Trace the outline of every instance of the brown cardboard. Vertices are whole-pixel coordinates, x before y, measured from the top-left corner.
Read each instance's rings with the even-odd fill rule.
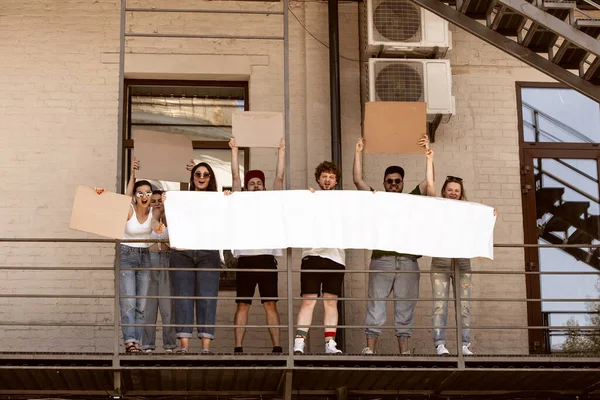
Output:
[[[155,131],[139,129],[133,130],[134,148],[134,155],[139,163],[139,169],[136,173],[136,179],[148,179],[175,182],[189,182],[189,171],[186,170],[186,166],[189,160],[193,158],[193,148],[191,138],[185,135],[159,132]]]
[[[283,114],[278,112],[266,112],[247,111],[243,112],[237,112],[233,113],[232,122],[232,133],[239,147],[259,147],[278,148],[281,139],[284,135],[284,123]]]
[[[365,139],[365,152],[373,154],[391,153],[396,154],[423,154],[426,150],[417,144],[418,140],[426,133],[426,103],[422,102],[367,102],[365,106],[364,135]]]
[[[123,239],[126,224],[131,202],[131,197],[110,192],[105,191],[99,195],[94,189],[83,186],[77,186],[72,211],[69,228],[95,234],[114,239]]]

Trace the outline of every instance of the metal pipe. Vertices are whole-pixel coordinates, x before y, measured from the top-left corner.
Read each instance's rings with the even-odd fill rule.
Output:
[[[173,38],[196,39],[231,39],[254,40],[284,40],[283,36],[267,36],[245,35],[212,35],[190,34],[174,34],[152,33],[126,33],[125,36],[128,37],[145,37],[149,38],[152,37]]]
[[[234,14],[267,15],[265,16],[274,15],[283,15],[284,11],[254,10],[217,10],[195,9],[172,9],[150,8],[127,8],[126,11],[131,12],[159,13],[200,13],[223,14]]]
[[[452,278],[453,285],[454,291],[454,298],[456,327],[456,341],[458,357],[458,370],[465,370],[465,365],[464,356],[462,352],[462,318],[461,309],[460,278],[460,272],[459,265],[456,259],[452,259],[452,264],[454,272]]]

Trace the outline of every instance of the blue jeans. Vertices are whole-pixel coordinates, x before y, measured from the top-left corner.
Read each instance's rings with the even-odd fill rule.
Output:
[[[432,258],[431,270],[436,272],[431,274],[432,290],[433,296],[435,300],[433,309],[432,320],[432,325],[443,327],[447,326],[448,306],[448,301],[451,284],[451,279],[453,279],[454,267],[450,258]],[[469,259],[456,259],[459,267],[459,277],[461,304],[462,340],[463,345],[468,345],[470,342],[470,331],[469,327],[471,318],[470,311],[471,277],[471,265]],[[445,329],[441,328],[434,328],[432,332],[435,346],[446,343]]]
[[[161,315],[161,320],[163,324],[173,324],[173,299],[161,299],[151,298],[147,300],[145,314],[145,324],[156,324],[159,310]],[[148,296],[172,296],[172,288],[170,276],[170,271],[166,270],[150,271],[150,283],[148,292]],[[170,251],[150,252],[150,257],[152,268],[169,268],[170,256]],[[145,326],[143,330],[143,350],[156,348],[155,343],[157,327],[153,326]],[[176,346],[176,336],[174,327],[163,327],[163,334],[162,336],[164,349],[174,349]]]
[[[215,250],[171,250],[170,268],[196,268],[198,271],[171,271],[171,278],[174,296],[181,296],[214,297],[218,296],[220,275],[218,271],[202,271],[203,268],[220,268],[220,253]],[[196,325],[215,325],[216,319],[217,299],[175,299],[175,325],[194,325],[194,305],[195,305]],[[198,337],[214,339],[214,327],[207,327],[197,326]],[[176,331],[177,338],[192,338],[193,328],[177,326]]]
[[[370,269],[377,271],[386,271],[390,273],[370,273],[368,298],[387,298],[393,291],[395,312],[394,317],[394,324],[396,328],[396,335],[399,340],[408,340],[412,333],[412,325],[416,300],[402,300],[407,298],[412,299],[418,298],[420,277],[419,268],[416,257],[406,256],[383,256],[383,257],[371,260]],[[383,330],[377,327],[385,324],[387,316],[387,302],[383,300],[368,300],[365,321],[367,338],[376,338]],[[393,273],[396,271],[413,271],[416,273]]]
[[[120,305],[121,324],[144,324],[144,314],[147,300],[138,298],[123,298],[123,296],[147,296],[150,280],[150,271],[138,270],[120,270],[120,297],[119,301]],[[148,248],[133,247],[124,245],[120,245],[120,268],[150,268],[150,260]],[[140,344],[143,326],[122,326],[122,331],[125,344],[132,343]]]

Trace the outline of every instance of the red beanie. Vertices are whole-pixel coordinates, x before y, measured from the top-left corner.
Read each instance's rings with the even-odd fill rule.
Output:
[[[259,170],[250,170],[245,174],[244,181],[244,185],[247,189],[248,181],[254,178],[259,178],[262,182],[264,187],[265,180],[265,176],[263,172]]]

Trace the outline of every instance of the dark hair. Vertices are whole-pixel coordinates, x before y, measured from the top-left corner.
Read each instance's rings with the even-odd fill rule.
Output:
[[[133,190],[134,196],[135,194],[137,189],[142,186],[149,186],[152,190],[152,185],[146,180],[138,180],[134,185]]]
[[[157,190],[153,190],[152,195],[161,195],[165,192],[162,190],[155,189]]]
[[[386,176],[390,174],[397,173],[404,179],[405,173],[404,169],[402,167],[398,166],[391,166],[387,167],[384,173],[384,180]]]
[[[323,161],[316,167],[315,172],[315,179],[318,183],[320,177],[322,173],[327,172],[328,172],[332,173],[336,175],[336,180],[339,184],[340,178],[341,180],[342,173],[338,165],[332,162],[328,161]]]
[[[441,196],[445,198],[445,190],[448,183],[457,183],[460,185],[461,193],[459,200],[462,200],[467,201],[467,196],[464,188],[463,181],[461,178],[457,178],[452,176],[448,176],[445,181],[442,187],[441,192]]]
[[[216,177],[213,170],[210,165],[204,162],[201,162],[194,166],[195,167],[191,170],[190,183],[189,191],[193,191],[197,190],[194,184],[194,175],[196,171],[199,167],[204,166],[208,171],[210,175],[210,179],[206,191],[217,191],[217,184]]]

